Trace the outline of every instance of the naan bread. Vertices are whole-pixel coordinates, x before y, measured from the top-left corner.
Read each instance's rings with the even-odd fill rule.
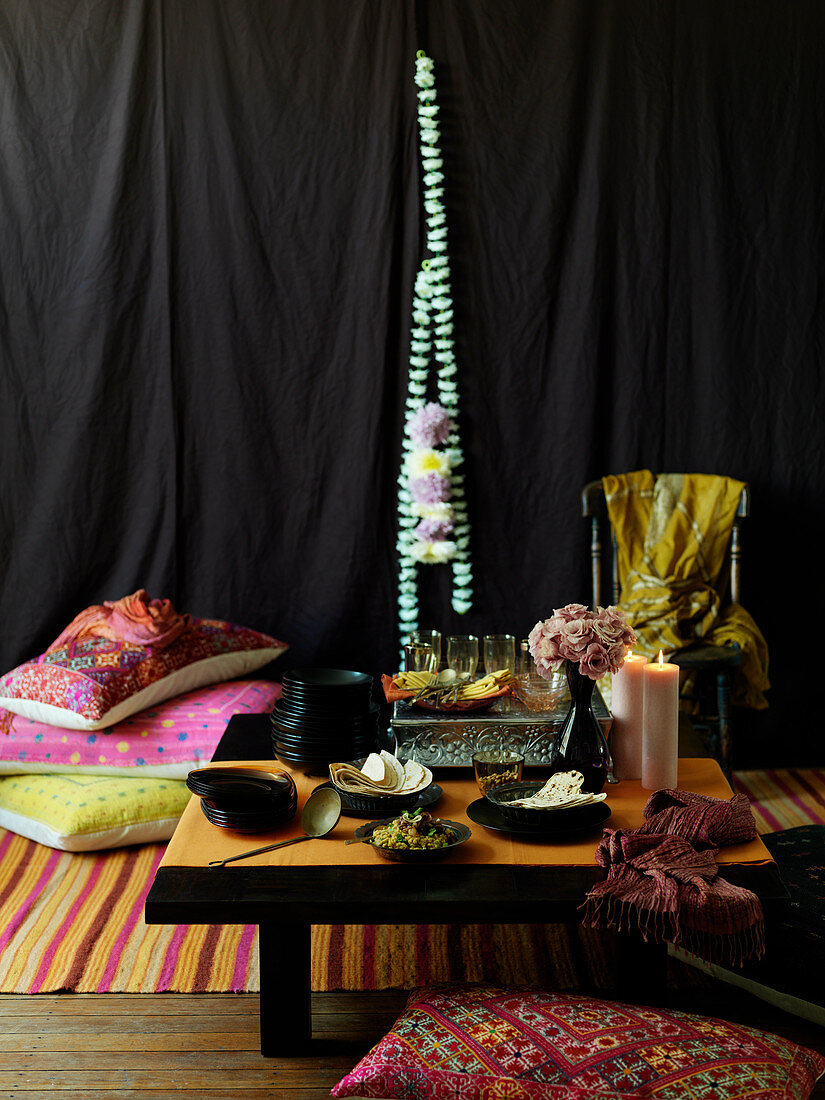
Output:
[[[404,765],[390,753],[383,751],[369,755],[360,769],[349,763],[331,763],[328,768],[332,784],[345,792],[364,795],[396,795],[413,793],[429,786],[433,780],[431,771],[414,761],[407,761]]]
[[[508,804],[518,807],[541,809],[549,809],[570,808],[601,801],[607,798],[606,793],[593,794],[580,791],[584,780],[582,773],[575,771],[555,773],[534,795],[521,799],[514,800]]]

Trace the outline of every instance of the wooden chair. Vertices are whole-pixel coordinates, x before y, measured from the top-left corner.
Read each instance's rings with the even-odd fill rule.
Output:
[[[690,715],[695,728],[707,731],[708,749],[721,764],[726,774],[730,775],[732,755],[730,720],[730,690],[733,671],[742,661],[742,652],[738,645],[714,646],[698,642],[671,655],[668,659],[686,672],[694,673],[694,690],[681,698],[696,704],[697,712]],[[620,604],[620,595],[616,538],[609,521],[602,481],[592,481],[582,490],[582,513],[591,522],[591,588],[593,605],[604,603]],[[732,602],[740,602],[741,553],[740,524],[750,513],[750,489],[745,485],[741,493],[729,543],[727,568],[722,570],[720,586],[723,607]],[[609,598],[605,592],[603,565],[609,562],[610,580]],[[603,533],[608,533],[607,544],[603,542]]]

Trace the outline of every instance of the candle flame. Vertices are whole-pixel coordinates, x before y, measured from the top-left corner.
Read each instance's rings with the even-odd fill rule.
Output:
[[[658,656],[658,664],[660,668],[662,668],[664,663],[663,652],[660,648],[660,650]]]

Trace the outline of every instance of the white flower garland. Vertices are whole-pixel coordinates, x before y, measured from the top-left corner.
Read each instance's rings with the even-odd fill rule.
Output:
[[[418,87],[418,116],[426,221],[426,251],[431,255],[420,263],[414,286],[405,430],[398,496],[399,524],[399,629],[402,639],[419,625],[418,564],[452,563],[452,607],[460,615],[470,610],[472,602],[472,569],[469,552],[470,538],[462,466],[464,459],[455,416],[458,405],[457,369],[453,341],[453,307],[447,251],[447,234],[440,141],[433,61],[422,51],[417,52],[415,82]],[[427,401],[432,360],[438,364],[436,381],[437,403]]]

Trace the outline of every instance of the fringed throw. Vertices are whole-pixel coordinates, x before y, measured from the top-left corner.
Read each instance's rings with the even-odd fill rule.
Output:
[[[609,870],[606,879],[593,887],[586,899],[583,925],[595,928],[611,927],[620,932],[639,932],[646,941],[672,943],[711,962],[739,965],[746,959],[764,954],[764,927],[761,903],[753,892],[733,885],[719,876],[715,855],[719,847],[746,842],[756,837],[756,826],[746,795],[736,794],[728,801],[675,789],[655,791],[644,809],[645,824],[632,831],[606,829],[596,852],[596,862]]]

